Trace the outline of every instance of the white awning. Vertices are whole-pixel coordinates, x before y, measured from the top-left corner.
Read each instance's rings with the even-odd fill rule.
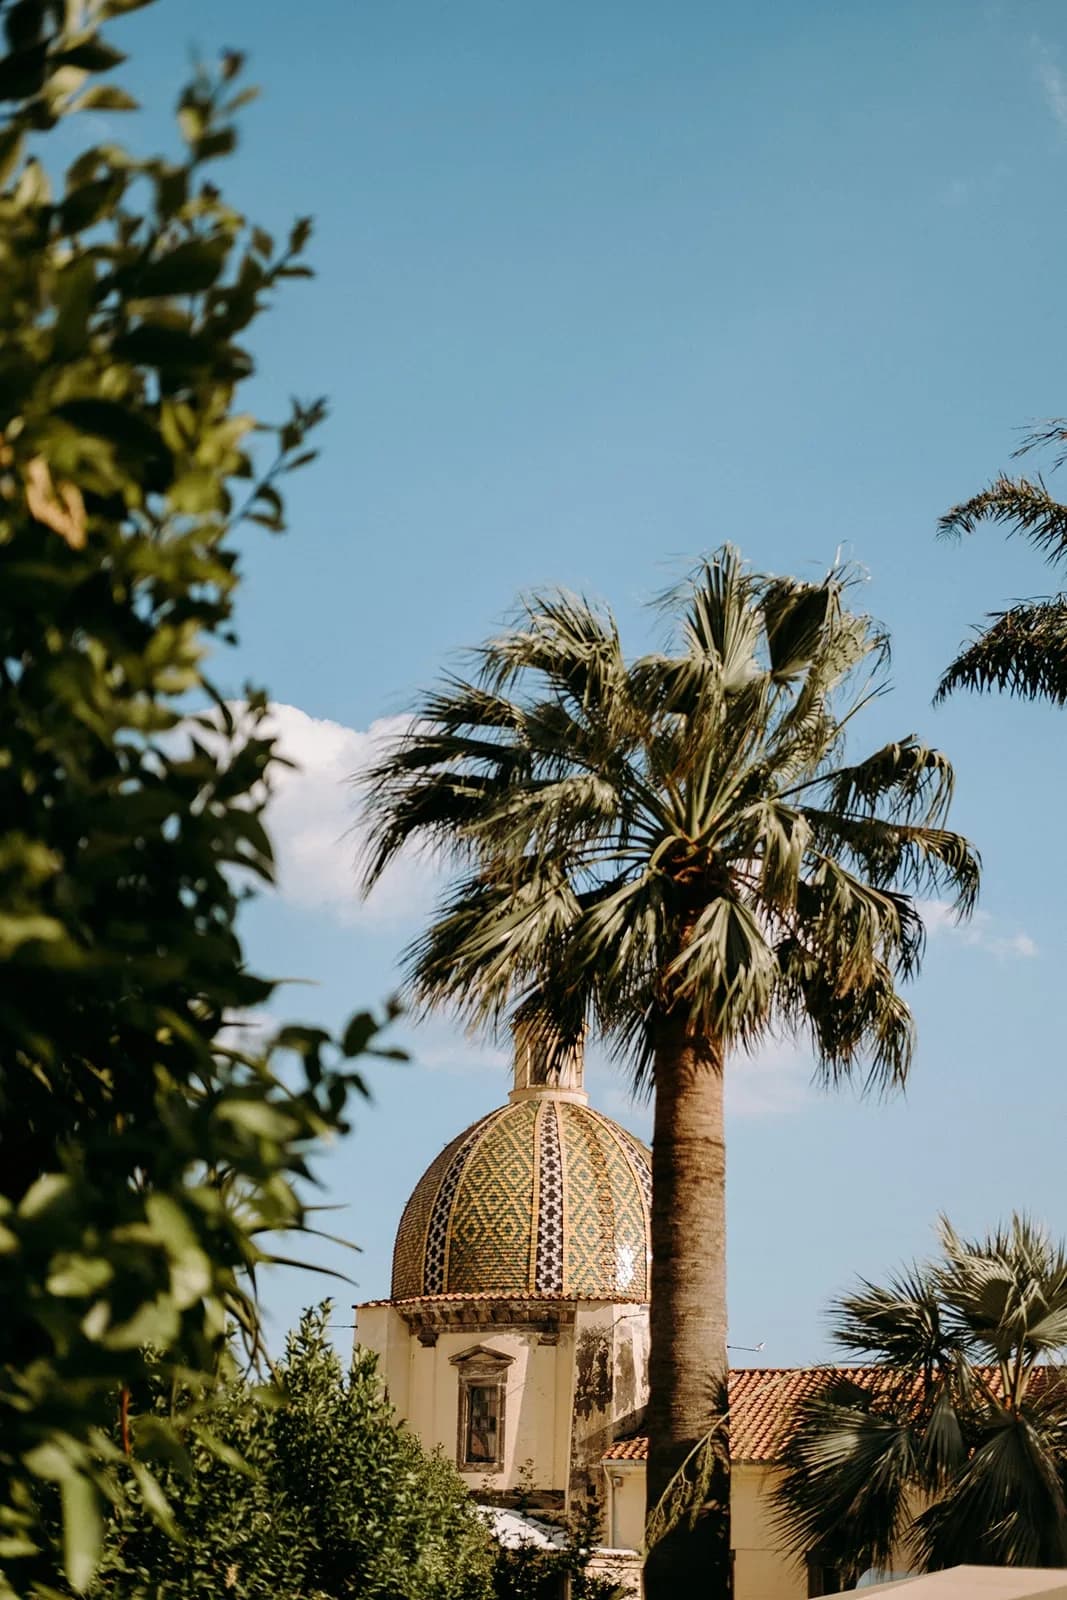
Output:
[[[566,1548],[567,1535],[562,1529],[528,1514],[509,1509],[479,1505],[477,1510],[489,1525],[491,1532],[498,1542],[506,1548],[517,1548],[525,1544],[531,1544],[539,1548]]]

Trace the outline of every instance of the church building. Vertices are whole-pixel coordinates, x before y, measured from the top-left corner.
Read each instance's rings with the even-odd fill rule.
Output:
[[[537,1036],[519,1031],[515,1039],[514,1084],[506,1103],[461,1133],[440,1153],[417,1183],[398,1223],[389,1298],[356,1306],[356,1343],[376,1352],[391,1402],[427,1448],[440,1447],[454,1462],[476,1497],[552,1515],[571,1512],[593,1500],[601,1511],[605,1566],[637,1586],[644,1519],[646,1439],[640,1434],[647,1391],[651,1162],[649,1149],[621,1126],[589,1105],[580,1050],[550,1068]],[[799,1562],[776,1547],[767,1495],[781,1415],[807,1373],[745,1369],[731,1376],[733,1452],[732,1522],[736,1600],[793,1600],[834,1591],[833,1574]]]

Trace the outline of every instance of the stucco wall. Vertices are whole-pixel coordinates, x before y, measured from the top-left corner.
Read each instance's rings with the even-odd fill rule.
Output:
[[[570,1330],[561,1330],[556,1343],[544,1342],[537,1328],[484,1331],[441,1331],[433,1345],[423,1345],[411,1334],[400,1315],[389,1307],[362,1307],[357,1314],[356,1342],[378,1353],[383,1377],[396,1410],[429,1450],[439,1445],[450,1459],[456,1459],[459,1418],[459,1375],[452,1358],[478,1347],[511,1358],[505,1381],[504,1461],[502,1471],[488,1474],[483,1467],[464,1469],[462,1474],[474,1491],[483,1488],[495,1492],[516,1488],[522,1483],[539,1490],[563,1491],[568,1477],[574,1343]]]
[[[731,1474],[731,1538],[735,1563],[735,1600],[806,1600],[808,1585],[807,1567],[783,1548],[773,1525],[771,1497],[776,1470],[768,1464],[735,1463]],[[604,1537],[622,1548],[641,1549],[645,1510],[645,1470],[643,1462],[606,1462],[610,1488]],[[908,1572],[906,1552],[898,1552],[892,1564],[897,1577]]]
[[[763,1466],[735,1464],[731,1478],[731,1536],[735,1557],[735,1600],[803,1600],[807,1593],[807,1573],[791,1556],[781,1550],[772,1526],[769,1493],[773,1480],[773,1470]],[[645,1484],[643,1463],[607,1463],[613,1480],[614,1511],[608,1536],[621,1547],[640,1548],[643,1539]]]

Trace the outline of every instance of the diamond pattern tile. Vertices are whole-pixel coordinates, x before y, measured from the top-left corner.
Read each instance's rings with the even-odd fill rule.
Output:
[[[648,1293],[650,1159],[645,1147],[611,1120],[588,1107],[547,1094],[501,1107],[458,1136],[433,1162],[416,1187],[402,1217],[394,1251],[392,1299],[469,1295],[645,1300]]]

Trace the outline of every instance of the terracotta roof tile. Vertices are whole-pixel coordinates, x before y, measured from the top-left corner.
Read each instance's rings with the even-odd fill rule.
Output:
[[[730,1376],[731,1429],[731,1454],[733,1460],[741,1462],[772,1462],[776,1459],[782,1428],[792,1407],[818,1389],[832,1376],[850,1378],[876,1393],[888,1389],[896,1376],[889,1368],[875,1366],[831,1368],[752,1368],[732,1369]],[[647,1460],[648,1440],[646,1435],[636,1435],[616,1442],[605,1451],[605,1460]],[[991,1370],[987,1375],[995,1390],[1000,1388],[999,1375]]]
[[[557,1291],[537,1291],[485,1290],[474,1292],[461,1292],[455,1291],[394,1299],[386,1298],[357,1303],[355,1309],[389,1305],[397,1307],[431,1305],[442,1302],[496,1302],[500,1301],[626,1304],[647,1304],[643,1297],[617,1293],[606,1296],[576,1294]]]

